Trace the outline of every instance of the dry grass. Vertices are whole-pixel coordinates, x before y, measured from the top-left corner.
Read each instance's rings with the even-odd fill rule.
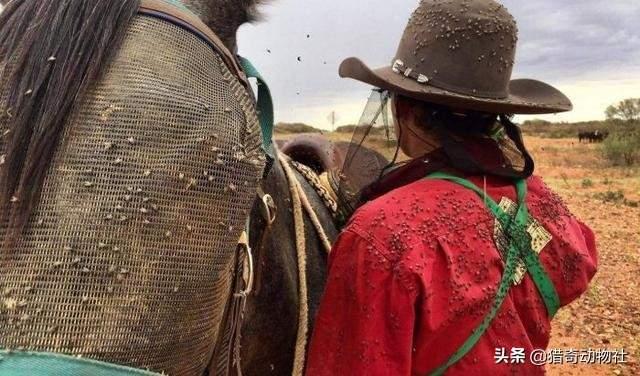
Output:
[[[640,174],[637,169],[612,167],[604,160],[597,144],[578,144],[574,139],[545,139],[529,137],[527,143],[537,163],[537,173],[545,178],[546,182],[560,194],[573,212],[593,229],[597,236],[599,255],[599,271],[586,294],[577,301],[560,312],[554,321],[552,339],[549,348],[599,349],[603,348],[618,349],[623,348],[631,354],[627,365],[572,365],[550,366],[548,370],[550,375],[640,375],[640,300],[637,295],[640,278],[640,208],[630,206],[626,203],[640,200]],[[606,197],[608,192],[622,192],[627,201],[603,201],[600,197]]]

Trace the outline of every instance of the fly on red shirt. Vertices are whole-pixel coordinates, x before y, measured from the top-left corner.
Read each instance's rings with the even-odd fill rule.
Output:
[[[395,190],[365,205],[356,212],[336,243],[330,257],[329,276],[311,342],[306,375],[427,375],[445,363],[460,347],[490,310],[502,275],[504,264],[494,240],[495,220],[476,193],[450,182],[424,179]],[[543,367],[532,365],[525,357],[525,364],[495,362],[496,349],[524,348],[526,353],[547,347],[550,334],[550,322],[545,305],[528,274],[519,285],[513,286],[488,330],[466,356],[447,370],[446,375],[469,375],[544,374]],[[527,204],[530,214],[553,236],[540,253],[541,262],[556,288],[562,307],[584,293],[596,270],[597,260],[594,235],[590,229],[573,217],[561,200],[536,176],[528,180]],[[487,181],[487,193],[498,202],[505,196],[515,202],[515,188],[503,180],[492,179]],[[471,178],[474,183],[482,186],[482,180]]]

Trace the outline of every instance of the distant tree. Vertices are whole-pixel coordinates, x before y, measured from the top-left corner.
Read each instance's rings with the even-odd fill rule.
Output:
[[[612,105],[607,108],[605,112],[606,115],[609,120],[619,119],[627,121],[631,121],[640,120],[640,98],[630,98],[619,102],[618,104]]]
[[[539,119],[535,119],[531,120],[527,120],[522,123],[523,126],[529,126],[533,127],[538,126],[548,126],[552,124],[551,122],[545,120]]]

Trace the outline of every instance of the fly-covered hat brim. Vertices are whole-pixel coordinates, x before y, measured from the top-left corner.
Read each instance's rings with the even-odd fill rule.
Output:
[[[544,114],[570,111],[573,107],[571,101],[562,92],[550,85],[540,81],[531,79],[515,79],[510,81],[507,97],[498,99],[486,98],[462,94],[436,87],[429,83],[420,83],[416,80],[395,72],[391,66],[375,69],[370,68],[358,58],[352,57],[343,61],[339,69],[340,77],[350,78],[403,95],[423,101],[460,109],[472,110],[500,114]]]

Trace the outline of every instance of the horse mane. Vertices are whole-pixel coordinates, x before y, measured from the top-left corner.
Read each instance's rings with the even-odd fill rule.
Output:
[[[177,0],[201,18],[224,43],[229,50],[236,50],[236,39],[238,28],[247,23],[253,23],[265,19],[258,8],[272,0]]]
[[[67,118],[75,103],[81,99],[90,83],[97,78],[101,72],[104,61],[110,57],[124,37],[128,25],[137,12],[140,0],[15,0],[9,2],[0,15],[0,75],[4,83],[0,90],[0,126],[3,137],[0,141],[4,155],[0,156],[0,223],[7,223],[7,229],[3,241],[5,249],[12,238],[19,236],[39,198],[44,180],[60,140]]]
[[[263,19],[263,15],[259,12],[259,7],[271,1],[269,0],[241,0],[244,10],[246,17],[246,22],[252,23]]]

